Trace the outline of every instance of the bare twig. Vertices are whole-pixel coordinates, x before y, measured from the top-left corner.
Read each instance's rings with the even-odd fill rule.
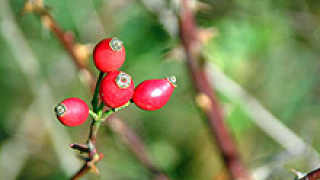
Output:
[[[204,111],[208,121],[210,129],[214,136],[220,149],[225,163],[231,175],[232,179],[251,179],[245,167],[238,154],[237,146],[232,137],[229,131],[224,123],[223,115],[222,113],[216,97],[211,88],[203,68],[198,64],[202,64],[201,60],[203,60],[200,50],[201,46],[197,38],[195,21],[191,10],[189,6],[189,0],[182,0],[180,8],[180,16],[179,27],[181,40],[183,44],[186,54],[187,60],[186,62],[192,77],[193,82],[197,93],[197,97],[201,99],[198,104],[200,108]],[[204,102],[206,104],[200,104]]]
[[[110,123],[112,130],[119,134],[122,139],[130,149],[133,153],[140,161],[143,165],[155,175],[154,179],[163,180],[169,180],[169,179],[165,173],[158,169],[153,165],[148,157],[142,141],[138,135],[124,122],[117,118],[114,118]]]

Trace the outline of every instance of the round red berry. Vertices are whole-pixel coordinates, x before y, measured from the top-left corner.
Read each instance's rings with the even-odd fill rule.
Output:
[[[104,103],[105,104],[110,107],[115,108],[120,107],[124,105],[132,98],[134,91],[134,85],[130,75],[127,74],[121,71],[115,71],[106,75],[101,82],[99,92],[101,98]]]
[[[169,100],[172,94],[173,90],[176,86],[176,78],[173,76],[162,79],[153,79],[144,81],[135,88],[133,97],[132,99],[135,104],[140,108],[146,110],[156,110],[162,108]]]
[[[122,41],[116,38],[109,38],[103,40],[96,45],[93,51],[93,58],[95,65],[100,71],[108,73],[112,71],[116,71],[117,70],[121,67],[125,60],[125,49]]]
[[[89,108],[87,104],[82,100],[78,98],[74,97],[72,97],[64,100],[55,107],[55,112],[58,119],[63,125],[70,126],[76,126],[80,125],[84,123],[88,117],[89,113]]]

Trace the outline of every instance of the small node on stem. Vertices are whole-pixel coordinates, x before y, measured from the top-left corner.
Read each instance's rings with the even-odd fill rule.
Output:
[[[44,0],[26,0],[22,10],[20,13],[22,16],[25,13],[42,12],[40,11],[46,10],[46,7],[43,1]]]
[[[116,112],[114,108],[110,109],[104,112],[102,116],[101,114],[100,120],[101,122],[105,122],[110,115],[115,112]]]
[[[93,120],[97,121],[99,118],[97,114],[91,110],[89,110],[89,114],[93,119]]]
[[[94,153],[95,153],[96,149],[95,151],[95,146],[91,140],[89,138],[87,145],[87,146],[89,150],[90,151]]]
[[[208,111],[211,109],[212,105],[210,98],[205,94],[203,93],[199,93],[198,95],[197,93],[195,100],[198,106],[202,109]]]
[[[93,162],[98,162],[100,159],[100,155],[98,154],[94,154],[93,158],[92,159]]]

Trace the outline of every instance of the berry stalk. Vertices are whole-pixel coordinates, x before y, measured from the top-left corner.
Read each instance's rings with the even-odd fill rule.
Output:
[[[89,112],[91,117],[92,117],[92,121],[88,138],[86,145],[77,144],[73,144],[72,143],[71,148],[79,150],[81,152],[88,153],[88,157],[82,158],[86,161],[85,162],[83,166],[70,180],[74,180],[78,179],[84,175],[87,171],[91,169],[95,172],[97,173],[99,172],[95,165],[98,162],[103,158],[103,155],[98,153],[96,146],[97,137],[101,123],[107,119],[114,111],[113,109],[107,110],[104,114],[103,111],[103,107],[104,107],[103,103],[99,105],[99,87],[101,82],[103,78],[104,73],[100,72],[96,85],[93,97],[91,102],[92,102],[93,109],[94,110]]]
[[[95,112],[96,114],[99,108],[98,103],[99,105],[99,90],[100,84],[103,78],[104,74],[103,72],[100,72],[99,75],[96,85],[95,90],[93,96],[93,98],[91,102],[92,104],[94,114]]]

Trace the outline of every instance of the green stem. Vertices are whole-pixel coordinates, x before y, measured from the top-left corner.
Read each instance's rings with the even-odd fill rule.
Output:
[[[105,103],[101,102],[98,108],[97,113],[98,117],[100,118],[103,113],[104,104]]]
[[[128,106],[133,102],[129,101],[124,105],[113,110],[116,112],[127,107]]]
[[[115,110],[111,109],[107,111],[103,114],[103,118],[102,116],[101,118],[102,110],[99,110],[98,112],[97,119],[92,122],[90,129],[89,139],[88,142],[91,147],[90,148],[89,157],[93,157],[93,156],[96,152],[96,146],[95,148],[97,136],[100,126],[103,121],[104,120],[110,116],[114,111]]]
[[[98,119],[98,115],[94,112],[95,111],[89,110],[89,115],[94,119],[92,120],[97,120]]]
[[[99,92],[99,87],[101,82],[104,75],[104,73],[102,72],[100,72],[99,77],[98,77],[94,93],[93,98],[91,104],[92,102],[93,111],[96,112],[99,110],[99,105],[98,107],[99,99],[98,100]]]
[[[111,114],[115,112],[115,110],[114,109],[111,109],[107,110],[107,111],[103,113],[102,117],[100,119],[103,123]]]

